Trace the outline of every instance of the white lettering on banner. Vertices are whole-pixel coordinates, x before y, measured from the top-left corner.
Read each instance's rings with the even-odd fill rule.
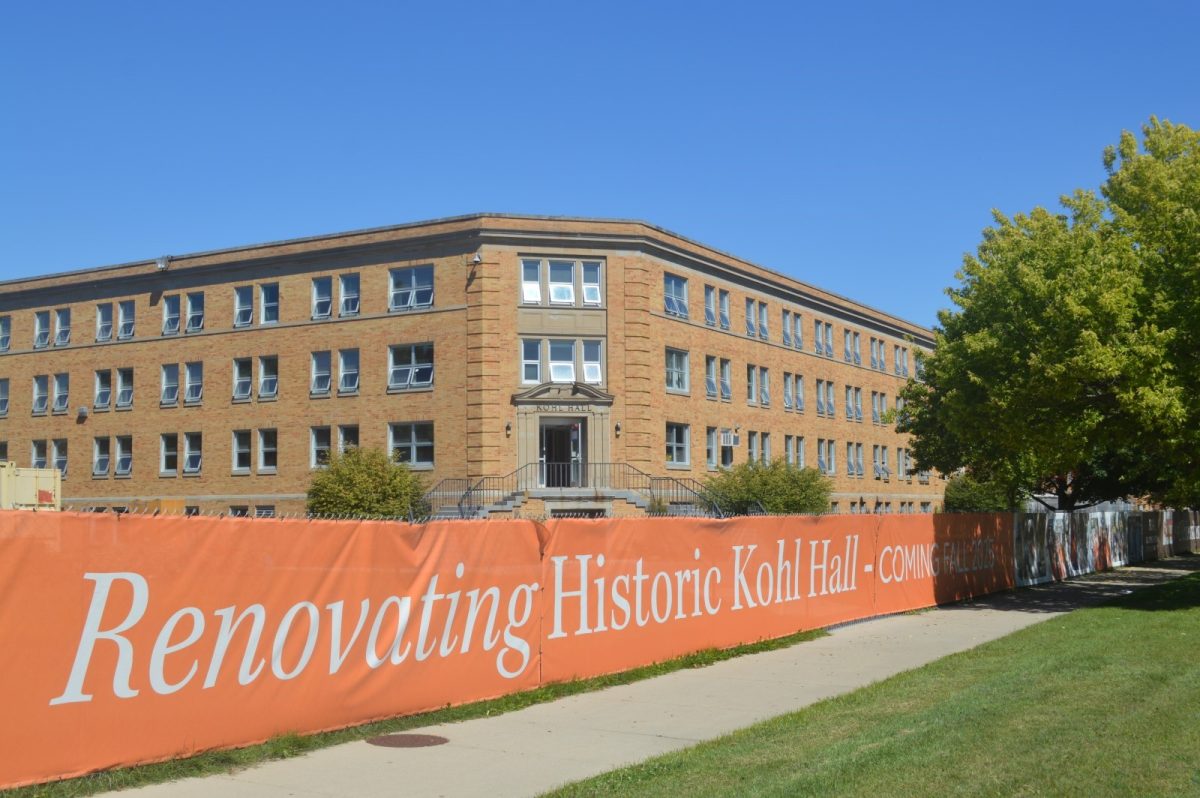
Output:
[[[300,597],[276,618],[261,603],[212,609],[184,606],[171,614],[158,632],[148,660],[140,658],[128,633],[145,618],[151,599],[147,578],[135,572],[87,573],[83,577],[95,584],[66,688],[50,705],[91,701],[87,680],[97,645],[107,642],[117,647],[111,694],[128,699],[140,694],[131,681],[136,667],[154,694],[169,695],[196,683],[203,689],[214,688],[225,672],[226,659],[237,659],[236,684],[245,687],[264,677],[289,682],[315,667],[325,671],[324,654],[315,658],[318,647],[328,641],[328,676],[340,674],[347,662],[361,660],[372,670],[468,654],[474,645],[492,655],[496,674],[507,680],[523,675],[531,665],[540,625],[531,625],[541,586],[536,582],[514,585],[507,594],[498,586],[461,589],[466,567],[460,561],[450,574],[432,573],[409,593],[318,604]],[[857,591],[859,535],[847,535],[842,539],[808,540],[809,565],[803,570],[804,540],[777,538],[772,545],[732,544],[727,565],[700,566],[701,548],[693,549],[693,563],[661,569],[643,559],[612,561],[599,552],[550,557],[552,583],[546,589],[549,640],[600,634],[716,616],[727,606],[729,611],[744,611]],[[886,547],[879,559],[884,583],[991,563],[995,557],[989,547]],[[205,650],[204,640],[212,641],[208,663],[186,652]],[[168,680],[168,657],[178,660],[169,672],[183,676]],[[102,629],[105,618],[123,619]],[[801,585],[808,578],[807,597]]]
[[[995,539],[982,538],[971,541],[949,541],[941,543],[917,544],[906,546],[883,546],[879,553],[879,569],[880,581],[885,584],[936,577],[940,574],[966,574],[992,570],[996,563]]]

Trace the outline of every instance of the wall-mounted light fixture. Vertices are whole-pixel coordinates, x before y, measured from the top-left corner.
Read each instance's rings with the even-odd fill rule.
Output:
[[[620,422],[615,423],[615,433],[616,437],[620,437],[622,429]]]
[[[511,437],[512,429],[512,422],[506,422],[505,429],[505,433],[506,437]]]

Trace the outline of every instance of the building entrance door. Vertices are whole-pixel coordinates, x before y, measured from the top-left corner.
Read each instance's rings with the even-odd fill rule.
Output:
[[[539,486],[547,488],[583,487],[585,456],[584,447],[586,420],[578,418],[543,418],[540,423]]]

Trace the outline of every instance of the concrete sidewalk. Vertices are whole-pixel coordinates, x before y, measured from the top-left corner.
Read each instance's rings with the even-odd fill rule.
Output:
[[[493,717],[407,731],[444,737],[450,742],[430,747],[394,748],[355,742],[236,772],[111,793],[142,798],[255,798],[377,796],[534,796],[552,788],[707,740],[861,687],[1084,606],[1200,570],[1200,558],[1170,560],[999,595],[964,604],[915,614],[874,619],[837,628],[827,637],[781,650],[735,658],[706,668],[680,671],[634,684],[583,694]]]

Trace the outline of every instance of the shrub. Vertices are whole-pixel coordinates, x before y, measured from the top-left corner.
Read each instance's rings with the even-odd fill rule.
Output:
[[[823,513],[828,511],[832,482],[814,468],[800,468],[790,465],[782,457],[766,465],[748,462],[723,471],[706,482],[706,488],[726,513],[745,514],[755,511],[759,506],[768,513]]]
[[[425,485],[421,477],[403,464],[393,462],[383,450],[368,448],[352,448],[339,455],[333,455],[328,467],[315,473],[307,493],[307,510],[314,514],[359,517],[399,517],[422,516],[428,513],[428,507],[424,499]]]
[[[1015,500],[1007,486],[996,480],[979,479],[967,473],[951,476],[946,483],[943,509],[947,512],[1001,512],[1013,509]]]

